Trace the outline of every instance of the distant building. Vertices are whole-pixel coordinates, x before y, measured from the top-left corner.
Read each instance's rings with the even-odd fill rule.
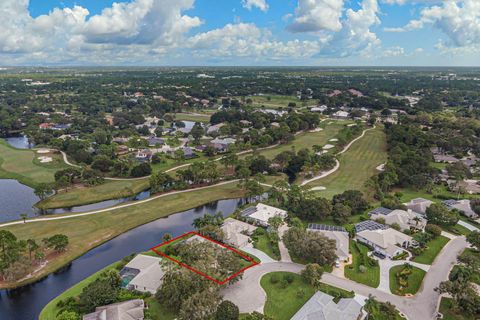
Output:
[[[223,123],[219,123],[221,124],[218,124],[210,126],[207,130],[207,134],[218,133],[220,129],[221,128],[225,126],[227,124]]]
[[[406,211],[398,209],[394,210],[389,209],[385,208],[378,208],[369,212],[370,219],[375,220],[380,219],[384,219],[386,224],[390,225],[394,224],[398,224],[401,230],[410,230],[411,228],[421,230],[425,228],[427,221],[423,216],[411,210]]]
[[[89,314],[83,315],[83,320],[144,320],[144,313],[145,305],[143,299],[136,299],[99,307],[97,307],[95,312]]]
[[[150,150],[146,149],[142,150],[137,151],[136,156],[135,155],[136,160],[143,163],[144,162],[150,161],[150,160],[152,156],[152,152]]]
[[[347,119],[349,117],[349,113],[345,111],[340,110],[336,112],[332,115],[333,118],[342,119]]]
[[[155,294],[158,289],[162,284],[165,273],[162,269],[160,263],[162,259],[160,257],[156,257],[139,254],[133,259],[119,272],[122,279],[123,286],[128,289],[143,292],[148,292]]]
[[[252,222],[265,227],[269,226],[268,220],[273,217],[277,216],[284,219],[288,216],[287,211],[277,208],[260,203],[255,206],[247,208],[240,213],[241,216]]]
[[[307,230],[313,232],[317,232],[321,234],[330,239],[334,240],[336,243],[336,254],[338,258],[338,261],[349,261],[349,235],[347,231],[343,227],[327,225],[313,224],[309,224]]]
[[[371,220],[367,220],[359,223],[355,224],[355,231],[356,233],[367,230],[373,231],[374,230],[381,230],[386,229],[389,227],[385,225]]]
[[[224,152],[228,151],[228,147],[236,143],[236,139],[230,138],[223,138],[225,139],[216,138],[210,142],[213,147],[214,148],[219,152]]]
[[[434,202],[423,198],[416,198],[405,204],[407,208],[413,211],[424,215],[426,213],[426,209]]]
[[[336,304],[333,297],[325,293],[318,291],[313,295],[291,319],[292,320],[364,320],[367,314],[363,310],[364,300],[352,298],[342,298]]]
[[[471,207],[470,200],[447,200],[442,202],[445,206],[451,210],[455,209],[459,210],[462,214],[468,217],[473,219],[477,219],[478,215],[475,213]]]
[[[309,110],[312,112],[318,112],[322,113],[326,111],[329,108],[325,105],[322,105],[320,106],[313,107]]]
[[[149,146],[152,147],[159,145],[164,145],[165,143],[164,139],[152,136],[147,139],[147,141]]]

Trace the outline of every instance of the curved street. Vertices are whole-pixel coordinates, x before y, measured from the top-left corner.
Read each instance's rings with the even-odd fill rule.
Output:
[[[391,294],[378,289],[366,286],[344,278],[337,277],[330,273],[325,273],[322,278],[322,282],[334,286],[362,295],[367,297],[371,295],[384,302],[388,301],[395,305],[409,320],[422,320],[435,319],[436,317],[440,294],[434,290],[441,282],[447,280],[451,269],[457,261],[457,257],[463,250],[469,246],[464,236],[460,236],[452,240],[445,246],[431,266],[423,281],[420,291],[414,297],[403,297]],[[244,273],[241,280],[223,290],[224,299],[229,300],[238,305],[241,313],[249,313],[255,311],[262,312],[266,301],[266,295],[260,284],[260,280],[266,273],[281,271],[300,273],[304,266],[297,263],[279,262],[261,264],[249,269]]]

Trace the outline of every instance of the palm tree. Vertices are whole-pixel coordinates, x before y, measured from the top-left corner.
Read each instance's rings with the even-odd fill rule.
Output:
[[[24,214],[20,214],[20,218],[24,221],[25,224],[26,222],[27,217],[28,219],[28,214],[22,213]]]

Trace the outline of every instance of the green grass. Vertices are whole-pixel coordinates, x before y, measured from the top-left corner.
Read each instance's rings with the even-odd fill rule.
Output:
[[[378,287],[380,280],[380,268],[378,265],[374,266],[369,266],[366,262],[362,263],[362,259],[366,261],[367,254],[369,251],[368,247],[362,244],[357,242],[357,246],[355,246],[355,242],[352,239],[350,242],[350,251],[352,255],[352,264],[345,266],[344,272],[345,277],[356,282],[361,283],[374,288]],[[360,270],[360,265],[364,265],[366,267],[366,271],[362,273]]]
[[[470,248],[468,248],[464,250],[460,256],[463,258],[465,258],[469,256],[472,256],[478,260],[480,259],[480,251],[475,251],[477,250]],[[480,285],[480,273],[473,273],[471,279],[472,282],[478,284],[476,285]],[[454,269],[458,268],[458,265],[455,265],[453,269]],[[453,273],[453,270],[452,271],[451,273]]]
[[[55,257],[43,268],[24,281],[10,283],[0,282],[0,288],[14,287],[33,282],[42,277],[57,270],[91,249],[129,230],[138,226],[174,213],[190,209],[216,200],[238,198],[244,195],[242,191],[238,189],[236,183],[232,182],[224,185],[172,195],[168,195],[145,203],[87,216],[82,216],[61,220],[22,224],[5,227],[3,229],[11,231],[20,239],[27,239],[31,238],[40,241],[44,238],[54,235],[60,232],[68,236],[70,241],[67,251],[61,255]]]
[[[399,272],[405,268],[402,264],[391,268],[389,273],[390,283],[390,288],[391,292],[397,295],[404,295],[409,294],[413,295],[417,293],[421,286],[424,277],[426,273],[424,270],[412,266],[412,273],[408,277],[408,281],[407,279],[408,285],[400,291],[400,287],[398,283],[395,275]]]
[[[448,243],[449,239],[443,236],[437,236],[437,237],[431,240],[427,243],[427,248],[419,255],[414,257],[412,261],[419,263],[431,265],[429,264],[432,264],[436,257],[445,245]]]
[[[178,318],[178,314],[176,314],[161,304],[152,296],[152,297],[145,299],[146,304],[148,305],[150,318],[148,319],[155,320],[173,320]]]
[[[382,128],[378,128],[373,130],[366,132],[364,137],[357,141],[343,154],[339,156],[340,168],[334,173],[322,179],[311,182],[307,186],[312,187],[321,186],[326,187],[326,190],[318,191],[314,192],[322,197],[331,198],[335,195],[343,192],[348,189],[353,190],[368,191],[365,187],[365,182],[372,176],[380,172],[375,168],[387,160],[386,145],[386,138]]]
[[[254,241],[254,247],[262,251],[268,255],[270,257],[275,260],[280,260],[280,253],[278,247],[278,243],[276,244],[276,248],[274,249],[272,244],[268,237],[267,233],[266,232],[262,235],[260,235],[256,236],[256,241]]]
[[[24,184],[29,186],[34,187],[40,183],[49,183],[54,182],[54,175],[56,171],[68,167],[63,161],[61,161],[59,155],[53,154],[47,154],[44,156],[51,156],[54,160],[52,163],[42,164],[37,159],[40,155],[36,154],[36,152],[32,150],[17,149],[12,147],[4,140],[0,138],[0,178],[9,179],[15,179]]]
[[[253,100],[252,106],[256,107],[260,107],[265,106],[265,108],[277,109],[280,108],[287,108],[289,103],[292,102],[296,103],[296,107],[302,107],[302,102],[298,98],[293,96],[277,95],[272,94],[272,95],[265,94],[264,96],[248,96],[244,98]],[[312,101],[311,104],[315,104]],[[237,98],[240,99],[242,98]]]
[[[127,180],[115,181],[107,180],[103,184],[91,187],[76,187],[67,191],[68,192],[63,191],[36,204],[37,208],[46,209],[70,207],[89,204],[107,200],[123,198],[132,196],[149,188],[149,179],[143,179],[139,180]]]
[[[286,144],[282,144],[273,148],[266,149],[258,151],[257,153],[266,157],[269,159],[273,159],[277,155],[282,152],[286,151],[290,151],[293,149],[298,152],[300,150],[304,148],[310,148],[314,145],[323,145],[327,144],[330,139],[334,138],[341,129],[347,124],[352,122],[346,122],[332,121],[332,124],[326,124],[322,123],[321,127],[324,129],[322,131],[314,132],[306,132],[296,135],[294,140],[291,142]],[[241,156],[242,159],[246,156]]]
[[[451,298],[442,297],[440,304],[439,312],[443,314],[443,319],[446,320],[474,320],[477,318],[474,316],[468,316],[461,313],[457,313],[454,308],[454,306]]]
[[[54,299],[49,302],[43,309],[40,314],[39,320],[55,320],[57,315],[60,310],[57,306],[57,303],[62,300],[64,300],[71,297],[75,297],[79,296],[83,289],[88,285],[93,282],[99,277],[102,272],[109,270],[114,269],[122,265],[122,262],[116,262],[97,272],[78,283],[73,286]]]
[[[445,228],[447,232],[449,232],[453,234],[460,235],[468,236],[472,231],[471,231],[463,226],[456,224],[456,225]]]
[[[190,121],[195,122],[208,123],[210,122],[210,118],[211,116],[207,114],[196,114],[180,113],[176,113],[174,119],[177,121]],[[174,115],[172,114],[168,114],[172,116]]]
[[[311,298],[316,291],[314,287],[304,282],[301,276],[297,274],[286,272],[273,272],[267,274],[262,277],[260,283],[267,295],[267,300],[264,309],[264,314],[271,317],[276,320],[288,320]],[[335,297],[344,298],[353,297],[353,293],[331,286],[325,284],[321,284],[319,290]],[[295,280],[285,288],[281,287],[280,282],[285,275],[291,275]],[[279,279],[279,283],[273,284],[271,283],[271,279],[274,275]],[[300,297],[296,295],[300,290],[304,290],[304,295]]]

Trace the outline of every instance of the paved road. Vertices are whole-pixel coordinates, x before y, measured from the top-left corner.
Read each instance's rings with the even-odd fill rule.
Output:
[[[428,272],[430,268],[430,265],[421,264],[411,261],[404,260],[376,259],[379,261],[380,271],[380,283],[377,289],[391,294],[390,287],[390,269],[395,266],[403,265],[406,263],[421,269]]]
[[[279,249],[281,257],[281,261],[284,262],[292,262],[292,260],[288,251],[283,241],[283,237],[286,232],[287,232],[289,228],[287,225],[288,224],[283,224],[279,229],[278,231],[280,240],[278,244]]]
[[[266,254],[262,251],[255,248],[250,244],[249,245],[239,248],[243,251],[253,255],[259,259],[261,259],[260,260],[262,264],[269,263],[273,263],[277,262],[277,261],[271,258]]]
[[[434,319],[437,312],[437,308],[440,295],[434,291],[441,281],[447,280],[449,272],[455,263],[458,255],[468,246],[465,237],[457,237],[448,243],[441,252],[425,277],[421,288],[418,294],[411,298],[401,297],[342,278],[327,273],[323,275],[322,282],[351,291],[352,290],[356,293],[367,297],[371,294],[381,301],[388,301],[392,303],[410,320],[425,320]],[[262,276],[270,272],[285,271],[299,273],[305,266],[293,263],[278,262],[274,263],[262,264],[247,270],[244,274],[242,280],[223,290],[224,298],[233,302],[239,306],[241,313],[257,311],[262,312],[266,299],[266,295],[260,285],[260,280]]]
[[[340,162],[336,159],[335,158],[336,163],[335,167],[332,169],[328,171],[324,172],[319,175],[312,178],[301,183],[301,186],[304,186],[312,182],[326,177],[332,174],[337,171],[340,167]],[[368,131],[373,130],[377,127],[375,125],[374,127],[367,129],[364,130],[361,135],[353,140],[348,144],[346,145],[342,151],[338,152],[337,156],[338,155],[345,153],[354,143],[364,137],[364,136]]]

